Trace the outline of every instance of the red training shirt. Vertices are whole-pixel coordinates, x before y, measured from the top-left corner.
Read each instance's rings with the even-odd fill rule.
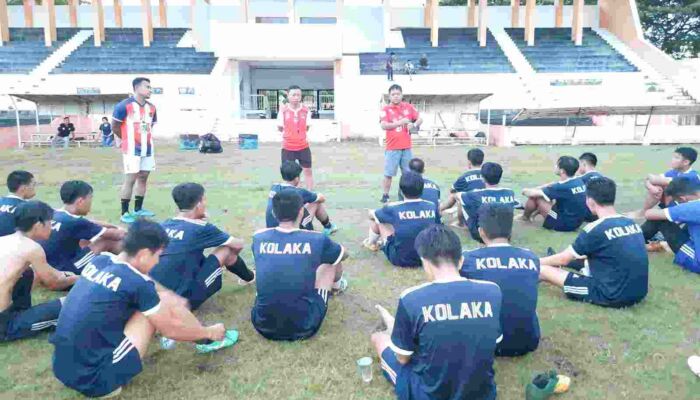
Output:
[[[390,104],[383,107],[381,118],[381,122],[392,123],[397,122],[405,117],[413,121],[418,119],[419,115],[414,106],[409,103],[403,101],[397,105]],[[399,150],[410,149],[412,145],[410,134],[406,125],[403,125],[386,131],[386,150]]]

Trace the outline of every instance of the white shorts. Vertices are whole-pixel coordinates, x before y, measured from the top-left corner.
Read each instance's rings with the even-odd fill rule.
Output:
[[[137,173],[141,171],[153,171],[156,165],[154,156],[148,156],[144,157],[132,155],[123,154],[123,158],[124,174],[133,174]]]

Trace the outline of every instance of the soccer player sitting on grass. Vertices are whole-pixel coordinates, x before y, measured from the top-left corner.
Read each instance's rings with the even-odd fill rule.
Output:
[[[597,157],[594,153],[586,152],[579,157],[579,168],[577,172],[577,176],[580,177],[584,184],[587,184],[590,180],[599,178],[604,176],[596,170],[597,161]],[[596,219],[589,210],[589,214],[585,217],[587,222],[592,222]]]
[[[590,181],[587,186],[586,203],[598,220],[585,226],[572,245],[562,252],[541,259],[540,279],[563,289],[564,294],[571,299],[595,304],[600,306],[618,308],[630,306],[641,301],[646,296],[648,289],[648,260],[641,229],[633,220],[617,213],[614,207],[616,192],[615,182],[608,178],[599,178]],[[586,259],[588,265],[582,269],[580,273],[568,272],[558,267],[570,265],[575,259]]]
[[[478,212],[480,224],[478,230],[487,247],[463,253],[464,260],[460,272],[463,277],[496,283],[502,291],[503,299],[500,317],[503,339],[496,347],[496,356],[520,356],[537,349],[540,337],[540,330],[537,314],[538,288],[540,269],[540,260],[531,250],[510,246],[510,239],[512,231],[514,211],[510,205],[494,203],[481,205]]]
[[[645,226],[652,225],[663,234],[668,245],[675,254],[674,263],[691,272],[700,273],[700,260],[698,256],[700,252],[700,200],[700,181],[693,177],[685,177],[672,180],[664,193],[678,203],[664,209],[655,209],[647,210],[645,214],[648,221],[642,226],[643,231]],[[685,223],[685,227],[678,226]]]
[[[421,199],[429,201],[435,204],[435,207],[439,214],[440,196],[441,195],[439,186],[433,181],[427,178],[423,175],[425,170],[425,164],[423,160],[418,158],[414,158],[409,161],[409,170],[422,176],[424,183],[423,192],[421,196]],[[401,201],[405,200],[399,188],[398,200]]]
[[[47,288],[54,290],[63,290],[73,285],[79,277],[69,273],[63,273],[56,270],[47,263],[44,251],[36,241],[47,239],[51,234],[51,219],[53,215],[53,209],[44,203],[37,201],[30,201],[21,203],[15,212],[16,220],[16,233],[0,237],[0,263],[2,270],[0,277],[0,342],[15,340],[33,336],[41,332],[54,327],[62,306],[62,298],[32,306],[31,291],[35,279]]]
[[[440,222],[440,216],[432,202],[421,199],[424,185],[423,179],[418,173],[408,171],[400,177],[400,189],[405,197],[405,201],[390,203],[379,209],[370,211],[370,223],[369,236],[363,241],[363,245],[372,251],[378,251],[383,243],[383,250],[387,258],[393,265],[403,267],[419,267],[421,261],[414,245],[415,238],[420,231],[429,226]]]
[[[507,188],[502,188],[498,186],[502,176],[503,172],[502,168],[499,164],[488,162],[481,167],[481,177],[485,184],[485,188],[481,189],[477,189],[467,192],[462,192],[454,194],[461,205],[462,210],[462,214],[472,238],[478,242],[482,242],[482,238],[479,232],[479,215],[478,211],[482,204],[491,204],[495,203],[505,205],[514,208],[518,203],[512,190]]]
[[[347,281],[343,276],[342,261],[348,257],[344,247],[331,240],[328,236],[315,232],[298,229],[303,213],[303,201],[300,195],[292,191],[282,191],[272,198],[273,211],[279,220],[279,226],[258,231],[254,234],[252,246],[256,265],[256,278],[257,296],[251,312],[251,321],[256,330],[264,337],[273,340],[284,340],[293,341],[309,338],[319,330],[327,312],[327,302],[331,292],[344,292],[347,288]]]
[[[157,282],[188,300],[192,309],[197,309],[202,303],[222,288],[223,267],[234,273],[244,282],[252,282],[255,274],[248,269],[244,261],[239,255],[243,247],[243,241],[226,233],[207,221],[207,201],[204,188],[198,183],[181,183],[172,190],[172,197],[179,211],[176,217],[167,220],[161,224],[169,236],[169,243],[162,252],[159,263],[151,270],[150,275]],[[204,249],[214,248],[208,256],[203,255]]]
[[[465,217],[458,207],[454,207],[459,201],[459,193],[465,193],[477,189],[481,189],[485,187],[484,183],[481,176],[481,168],[484,158],[484,153],[481,149],[475,148],[467,152],[468,167],[467,171],[456,180],[451,187],[450,194],[445,203],[441,205],[440,210],[452,214],[456,213],[457,219],[452,226],[460,227],[464,227],[466,223]]]
[[[302,167],[294,161],[284,161],[281,165],[280,170],[282,178],[284,182],[273,185],[269,193],[266,214],[266,228],[272,228],[278,226],[279,222],[273,211],[272,202],[272,198],[278,193],[286,191],[291,191],[298,194],[302,197],[304,204],[304,216],[301,223],[300,228],[308,230],[314,230],[313,225],[314,216],[323,226],[323,231],[326,235],[330,235],[336,232],[339,228],[331,222],[324,204],[327,199],[322,194],[313,192],[299,187]]]
[[[496,398],[496,388],[493,365],[496,345],[502,339],[500,322],[502,295],[498,285],[490,282],[465,279],[459,275],[458,266],[461,261],[461,245],[458,235],[441,225],[434,225],[421,232],[416,239],[416,245],[428,282],[405,290],[400,297],[395,317],[391,316],[383,307],[376,305],[386,326],[386,331],[372,334],[371,342],[381,361],[381,367],[387,380],[394,386],[398,400],[419,399],[469,399],[490,400]]]
[[[539,214],[544,217],[543,227],[550,230],[561,231],[574,231],[582,224],[590,212],[586,206],[586,187],[581,178],[575,176],[580,164],[575,158],[568,156],[563,156],[558,159],[555,169],[555,174],[559,176],[559,181],[540,188],[523,189],[523,195],[529,197],[525,205],[522,220],[529,222],[534,215]]]
[[[226,331],[223,323],[204,327],[187,308],[186,301],[170,291],[158,289],[148,275],[168,241],[167,233],[156,223],[141,219],[132,224],[124,240],[124,251],[117,256],[101,255],[94,258],[84,269],[83,273],[66,298],[58,320],[56,331],[49,341],[55,346],[53,358],[53,373],[63,384],[89,397],[114,396],[121,392],[121,388],[142,371],[142,360],[146,353],[150,341],[156,331],[176,340],[187,341],[222,341],[198,346],[200,352],[232,345],[237,339],[237,331]]]
[[[0,236],[9,235],[15,233],[15,220],[14,213],[18,205],[34,197],[36,193],[35,189],[36,183],[32,174],[26,171],[17,170],[10,173],[7,178],[7,186],[10,194],[0,198]]]
[[[93,195],[93,188],[84,181],[75,180],[65,182],[60,189],[60,196],[64,204],[63,208],[55,211],[51,228],[53,232],[49,239],[40,242],[46,254],[47,259],[50,265],[59,270],[80,274],[83,267],[89,263],[91,259],[102,252],[109,252],[117,255],[121,250],[121,241],[125,235],[125,231],[113,225],[95,222],[85,218],[91,210]]]

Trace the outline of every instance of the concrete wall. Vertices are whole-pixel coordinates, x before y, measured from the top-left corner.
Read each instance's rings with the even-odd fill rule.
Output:
[[[190,6],[168,4],[167,14],[168,20],[168,27],[175,27],[186,28],[190,26]],[[139,28],[143,26],[142,6],[134,5],[122,5],[122,14],[123,28]],[[77,7],[78,13],[78,26],[84,28],[93,28],[95,24],[95,8],[90,5],[82,5]],[[24,27],[24,12],[22,6],[8,6],[10,27]],[[57,27],[70,27],[69,11],[68,6],[56,6],[56,21]],[[34,6],[34,27],[44,27],[46,23],[46,8],[41,6]],[[112,5],[104,5],[105,28],[115,27],[114,9]],[[151,2],[154,27],[160,27],[158,0]]]
[[[628,42],[637,39],[642,39],[643,35],[635,0],[599,0],[600,16],[600,27],[608,30],[619,38],[624,42]]]
[[[256,94],[258,89],[276,89],[285,88],[293,84],[295,84],[305,89],[312,89],[316,90],[325,89],[333,89],[334,85],[333,69],[306,70],[294,69],[264,69],[252,68],[251,73],[252,94]]]

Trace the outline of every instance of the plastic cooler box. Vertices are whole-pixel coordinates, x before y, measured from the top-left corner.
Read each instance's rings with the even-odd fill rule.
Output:
[[[239,134],[239,147],[243,150],[247,150],[258,149],[258,134]]]

